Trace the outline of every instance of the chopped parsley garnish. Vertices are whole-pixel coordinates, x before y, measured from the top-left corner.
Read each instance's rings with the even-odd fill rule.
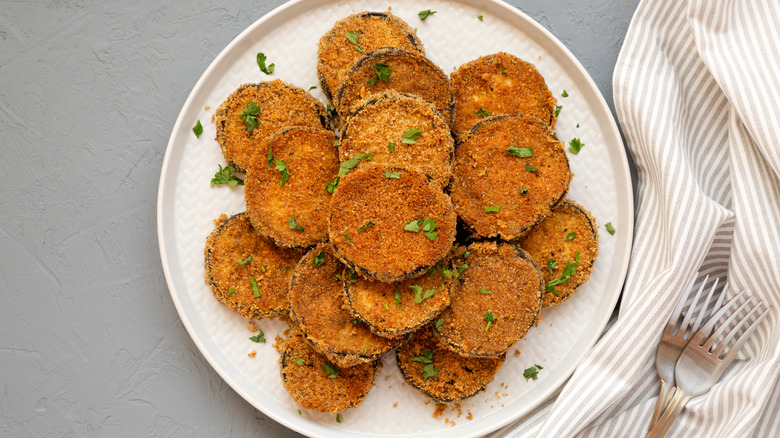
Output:
[[[523,148],[515,146],[511,146],[505,150],[513,156],[524,158],[533,156],[532,149],[531,147],[523,147]]]
[[[329,363],[325,363],[321,365],[322,370],[327,374],[329,378],[336,378],[339,373],[339,371],[336,367]]]
[[[319,251],[317,255],[314,257],[313,261],[313,265],[315,266],[319,266],[325,263],[325,255],[323,251]]]
[[[337,177],[335,179],[326,185],[326,191],[327,191],[332,194],[335,190],[341,178]]]
[[[310,91],[319,88],[316,86],[310,86],[308,89],[308,91]]]
[[[400,179],[400,175],[399,173],[394,171],[389,171],[391,172],[385,172],[383,175],[384,177],[392,179]]]
[[[359,45],[359,37],[358,33],[362,33],[363,32],[359,30],[358,32],[354,32],[350,31],[346,32],[346,36],[347,40],[353,44],[355,49],[360,53],[364,53],[364,51]]]
[[[422,220],[413,220],[403,227],[405,231],[415,232],[419,232],[420,228],[421,223],[422,225]]]
[[[575,232],[570,232],[564,239],[564,241],[569,241],[574,239],[577,235]]]
[[[261,71],[266,74],[269,75],[273,73],[275,68],[275,64],[271,63],[266,68],[266,56],[262,52],[258,52],[256,57],[257,63]]]
[[[400,307],[401,295],[401,293],[397,286],[394,292],[394,298],[396,305],[397,308]]]
[[[548,259],[546,263],[549,271],[552,276],[553,271],[558,268],[558,265],[556,260],[552,259]]]
[[[345,241],[348,243],[350,243],[350,237],[348,231],[345,231]]]
[[[214,178],[211,179],[211,185],[212,187],[219,184],[226,184],[231,187],[234,187],[238,185],[244,185],[244,181],[234,175],[235,168],[231,166],[227,166],[223,169],[221,165],[219,165],[219,170],[215,174]]]
[[[479,288],[480,295],[481,294],[490,294],[492,293],[491,290],[482,288]]]
[[[506,76],[507,74],[507,72],[505,71],[501,71],[501,75],[502,75]]]
[[[499,212],[501,207],[499,206],[486,206],[485,208],[485,212]]]
[[[487,332],[491,326],[492,322],[496,321],[497,319],[492,313],[490,309],[489,308],[483,319],[488,322],[487,323],[485,328],[485,332]]]
[[[418,15],[421,20],[425,20],[428,16],[436,13],[438,11],[432,11],[429,9],[425,10],[423,10],[419,12],[418,11]]]
[[[293,356],[294,358],[295,363],[299,366],[303,366],[305,364],[305,360],[304,359]]]
[[[584,145],[585,144],[581,143],[580,139],[575,137],[569,143],[569,151],[575,154],[578,154],[581,149]]]
[[[477,15],[477,18],[480,20],[478,21],[483,21],[483,15]]]
[[[326,107],[326,109],[331,117],[335,117],[338,115],[337,111],[334,107],[333,108],[329,102]]]
[[[341,423],[341,420],[340,413],[337,413],[336,416],[336,421],[337,423]]]
[[[555,116],[556,118],[559,117],[561,109],[562,109],[562,105],[556,105],[555,108]]]
[[[261,295],[260,294],[256,280],[254,278],[250,278],[250,282],[252,289],[254,297],[258,297]]]
[[[368,85],[372,86],[380,80],[385,82],[389,82],[390,76],[393,70],[386,64],[378,63],[374,63],[374,69],[377,75],[368,81]]]
[[[266,339],[264,338],[264,334],[262,330],[258,329],[258,334],[249,338],[252,341],[256,343],[265,343]]]
[[[403,134],[402,143],[405,144],[415,144],[419,138],[422,132],[421,130],[414,128],[410,128]]]
[[[538,370],[544,369],[543,368],[543,367],[539,365],[534,365],[524,370],[523,375],[526,379],[527,380],[531,379],[533,380],[537,380],[538,378]]]
[[[368,221],[367,223],[357,229],[358,232],[361,232],[365,230],[367,228],[376,225],[376,223],[372,221]]]
[[[567,97],[569,96],[568,92],[564,89],[561,95],[563,97]]]
[[[203,128],[201,123],[199,119],[196,124],[192,129],[193,132],[196,136],[198,139],[203,132]]]
[[[256,128],[260,125],[259,124],[257,117],[260,113],[260,108],[257,104],[253,102],[249,102],[246,107],[242,110],[241,114],[241,118],[245,123],[248,132],[252,132]]]
[[[363,322],[358,318],[353,318],[352,321],[353,324],[359,324]]]
[[[443,325],[445,319],[441,318],[436,321],[434,328],[437,332],[441,332],[441,329]]]
[[[422,287],[418,285],[411,285],[409,286],[414,292],[414,302],[419,304],[424,300],[436,294],[436,289],[430,289],[424,292]]]
[[[365,160],[369,159],[373,157],[373,153],[366,153],[364,154],[359,154],[341,163],[339,171],[338,176],[342,176],[347,173],[356,166],[361,160]]]
[[[460,266],[457,270],[457,273],[460,274],[468,268],[468,264],[465,264],[464,262],[464,264]]]
[[[435,219],[430,218],[426,218],[422,224],[422,230],[423,234],[431,240],[435,240],[438,234],[439,233],[434,231],[437,225]]]
[[[413,357],[409,360],[413,361],[426,364],[432,364],[435,357],[435,350],[428,350],[426,349],[422,351],[422,355]]]
[[[428,364],[423,367],[423,372],[422,377],[425,381],[426,380],[431,377],[434,377],[438,375],[438,370],[439,369],[435,368],[433,364]]]
[[[248,256],[246,259],[242,260],[239,258],[237,262],[237,264],[243,266],[253,259],[253,257],[252,256]]]
[[[605,224],[605,226],[606,230],[612,235],[614,235],[615,231],[615,229],[611,223],[612,222],[609,222]]]
[[[229,296],[235,293],[236,292],[234,288],[232,287],[230,287],[228,292],[227,295],[228,296]]]
[[[478,109],[480,110],[475,111],[475,114],[485,117],[489,116],[489,112],[486,110],[482,108]]]
[[[525,194],[529,191],[521,185],[520,188],[520,194]]]
[[[538,168],[533,166],[525,165],[525,169],[530,172],[535,172],[539,169]]]
[[[572,276],[576,275],[576,264],[573,264],[567,260],[566,264],[559,277],[553,279],[546,283],[545,287],[545,291],[558,295],[560,293],[553,288],[556,286],[568,282]]]
[[[274,159],[275,169],[279,171],[281,175],[280,184],[278,185],[283,186],[285,182],[289,180],[289,169],[284,160]]]
[[[395,144],[394,142],[389,142],[388,149],[389,153],[393,153],[396,145]]]
[[[296,225],[295,217],[293,214],[288,220],[288,225],[290,230],[304,231],[304,229],[302,226]]]

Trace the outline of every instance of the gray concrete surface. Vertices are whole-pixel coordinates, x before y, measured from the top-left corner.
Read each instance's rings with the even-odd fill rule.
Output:
[[[75,0],[1,1],[0,10],[0,436],[299,436],[264,416],[239,397],[206,363],[182,326],[168,292],[159,257],[156,230],[156,197],[162,161],[170,131],[190,90],[212,59],[244,28],[280,4],[281,0],[218,2],[208,0],[131,2]],[[582,62],[612,105],[611,77],[617,53],[638,0],[511,0],[515,4],[553,32]]]

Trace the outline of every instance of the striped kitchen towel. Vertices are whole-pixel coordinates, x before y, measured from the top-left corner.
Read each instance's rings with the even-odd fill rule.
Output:
[[[694,271],[729,277],[731,291],[747,290],[772,308],[720,383],[708,395],[691,399],[668,435],[675,437],[780,437],[780,271],[780,0],[642,0],[633,18],[614,72],[615,106],[638,172],[637,220],[631,261],[617,320],[584,359],[562,391],[530,415],[496,433],[495,437],[621,437],[645,435],[660,386],[655,367],[655,351],[664,325]]]

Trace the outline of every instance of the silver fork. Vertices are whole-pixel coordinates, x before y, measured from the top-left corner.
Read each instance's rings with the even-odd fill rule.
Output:
[[[694,333],[698,330],[702,323],[711,299],[720,279],[716,278],[705,300],[700,309],[693,325],[689,326],[691,320],[697,313],[697,304],[708,280],[709,276],[704,279],[684,316],[682,314],[686,303],[694,288],[699,273],[696,273],[674,309],[666,326],[657,350],[656,361],[656,366],[661,382],[661,387],[656,406],[648,429],[648,433],[653,429],[661,412],[671,402],[672,390],[675,380],[675,366],[681,353]],[[720,294],[719,299],[710,313],[714,314],[720,308],[725,294]]]
[[[720,378],[734,358],[737,352],[758,326],[769,310],[768,307],[743,330],[742,328],[762,305],[760,301],[723,337],[725,331],[751,302],[754,298],[750,297],[724,320],[712,334],[715,325],[734,305],[745,293],[744,289],[719,310],[691,339],[680,356],[675,369],[675,375],[677,382],[673,396],[666,410],[648,436],[654,438],[662,438],[668,431],[690,398],[708,392]],[[741,330],[741,332],[727,352],[727,345]]]

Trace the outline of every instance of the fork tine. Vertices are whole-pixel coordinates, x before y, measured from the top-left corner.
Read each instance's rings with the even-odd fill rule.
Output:
[[[698,331],[704,319],[705,314],[707,314],[707,309],[709,305],[714,292],[718,284],[720,279],[716,278],[709,292],[703,305],[701,310],[698,315],[691,330],[692,334]],[[710,313],[714,314],[718,311],[719,307],[718,307],[722,302],[722,298],[724,294],[720,294],[718,301],[715,306]],[[727,290],[728,282],[726,282],[723,291]]]
[[[759,302],[756,306],[751,309],[745,317],[741,319],[737,325],[728,333],[724,339],[715,349],[712,353],[714,357],[720,358],[721,353],[725,347],[741,328],[761,306],[764,302]],[[767,313],[768,309],[765,309],[750,326],[747,327],[744,332],[735,342],[729,351],[729,352],[738,350],[745,341]]]
[[[709,275],[707,275],[701,284],[689,307],[683,320],[678,329],[683,338],[686,338],[686,332],[690,321],[695,311],[696,307],[705,285],[709,279]],[[689,287],[689,288],[693,286],[693,282]],[[695,332],[696,331],[692,331],[691,334]],[[696,278],[694,278],[695,283]]]
[[[712,333],[713,328],[718,321],[740,297],[746,292],[743,289],[743,291],[734,296],[713,315],[710,318],[707,322],[694,336],[691,341],[692,343],[695,339],[695,343],[700,346],[704,343],[700,340]],[[725,295],[725,289],[721,294],[721,296]]]
[[[707,352],[711,351],[716,340],[728,327],[739,315],[748,305],[753,299],[752,297],[748,297],[746,301],[742,304],[734,311],[732,312],[724,322],[720,324],[718,328],[707,340],[702,346]]]

